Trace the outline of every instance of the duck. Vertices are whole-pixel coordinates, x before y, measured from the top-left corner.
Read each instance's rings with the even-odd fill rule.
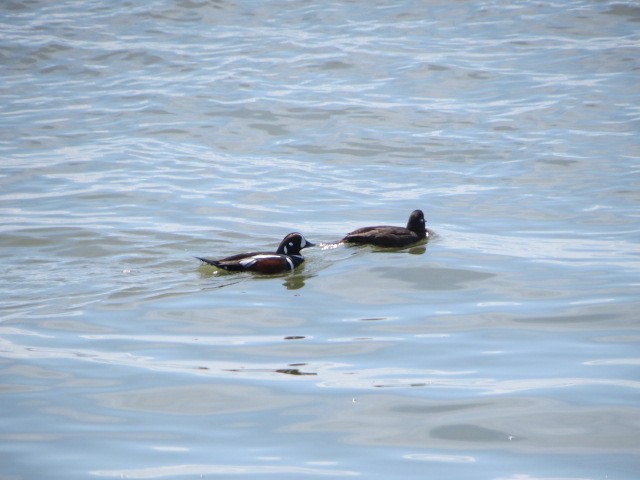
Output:
[[[371,245],[388,248],[399,248],[406,247],[429,237],[429,233],[425,226],[426,222],[423,212],[419,209],[413,211],[410,215],[406,228],[397,226],[372,226],[360,228],[349,233],[337,243],[345,243],[367,245]]]
[[[303,235],[297,232],[292,232],[285,236],[275,252],[259,252],[243,253],[216,260],[200,257],[195,257],[207,264],[232,272],[247,271],[265,274],[273,274],[285,272],[293,270],[304,262],[304,257],[300,254],[303,248],[311,247],[316,245],[307,240]]]

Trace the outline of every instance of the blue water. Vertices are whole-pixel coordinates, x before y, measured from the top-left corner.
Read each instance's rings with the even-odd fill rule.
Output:
[[[0,479],[149,478],[426,478],[516,480],[636,479],[640,470],[640,102],[640,6],[635,2],[304,2],[154,1],[37,2],[17,0],[0,4],[0,389]],[[193,259],[272,249],[292,230],[320,245],[303,251],[307,262],[293,273],[268,277],[221,273]],[[331,245],[346,233],[364,225],[404,225],[413,209],[424,209],[432,236],[428,244],[394,251]]]

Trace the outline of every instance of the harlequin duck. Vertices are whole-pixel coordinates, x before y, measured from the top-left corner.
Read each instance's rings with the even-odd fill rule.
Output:
[[[249,271],[266,274],[273,274],[292,270],[304,262],[304,259],[300,253],[301,249],[315,245],[307,240],[300,233],[294,232],[285,236],[275,253],[269,252],[254,252],[235,255],[218,260],[213,260],[197,257],[201,261],[219,268],[230,271]]]
[[[339,243],[365,244],[391,248],[395,247],[398,248],[407,246],[429,237],[429,233],[424,226],[426,222],[422,210],[414,210],[410,216],[406,228],[393,226],[373,226],[360,228],[346,235]]]

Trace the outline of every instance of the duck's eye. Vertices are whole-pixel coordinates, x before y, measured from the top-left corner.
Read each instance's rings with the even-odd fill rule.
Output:
[[[289,242],[289,246],[293,246],[294,245],[293,242]]]

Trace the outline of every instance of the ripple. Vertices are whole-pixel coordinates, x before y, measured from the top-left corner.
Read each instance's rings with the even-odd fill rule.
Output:
[[[331,469],[327,468],[318,468],[291,466],[282,466],[234,465],[204,465],[175,465],[123,470],[101,470],[89,471],[91,475],[102,477],[121,478],[134,478],[138,479],[170,477],[188,475],[246,475],[260,475],[269,474],[282,475],[291,474],[298,475],[331,476],[340,477],[361,475],[355,471]]]
[[[543,478],[549,470],[570,477],[632,477],[637,463],[628,439],[637,438],[637,316],[639,164],[637,134],[638,7],[613,0],[504,4],[387,2],[314,4],[295,0],[285,4],[189,0],[130,4],[97,0],[78,10],[72,3],[13,0],[0,5],[0,97],[4,111],[0,119],[0,257],[5,272],[0,290],[0,355],[5,378],[7,476],[35,478],[44,470],[66,478],[83,475],[142,478],[183,475],[406,476],[423,476],[425,466],[437,467],[442,478],[472,478],[478,467],[490,478]],[[192,256],[272,249],[287,232],[298,230],[325,247],[352,229],[374,222],[397,224],[412,209],[424,208],[436,237],[418,249],[394,252],[342,247],[310,249],[304,266],[292,274],[263,279],[248,275],[214,275],[198,267]],[[517,462],[523,453],[533,460],[525,472]],[[82,449],[82,461],[68,461]]]

